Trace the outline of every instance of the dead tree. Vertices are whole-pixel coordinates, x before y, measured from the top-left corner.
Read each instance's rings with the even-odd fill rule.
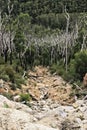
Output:
[[[66,73],[68,69],[67,67],[68,65],[67,66],[68,59],[68,55],[67,50],[68,52],[67,48],[68,50],[68,37],[67,39],[69,27],[70,17],[69,13],[66,11],[66,7],[65,9],[65,17],[67,21],[66,26],[66,40],[65,45],[66,43],[66,52],[65,57],[66,61],[65,59],[66,64],[65,62],[66,66]]]
[[[12,1],[8,0],[8,15],[9,27],[9,39],[10,51],[10,64],[12,64],[12,34],[11,21],[11,15],[13,8],[13,3],[11,6],[11,2]]]

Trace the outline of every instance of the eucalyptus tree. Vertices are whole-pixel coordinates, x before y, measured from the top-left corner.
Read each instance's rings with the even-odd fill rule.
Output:
[[[15,46],[15,50],[18,57],[20,61],[21,66],[25,65],[24,64],[25,56],[24,58],[25,54],[26,50],[27,50],[29,45],[28,44],[29,40],[28,42],[27,35],[29,35],[29,31],[27,30],[29,30],[30,22],[30,18],[28,14],[26,13],[20,13],[15,21],[16,28],[15,33],[14,40],[13,41]]]
[[[85,13],[84,13],[80,16],[79,23],[79,32],[81,36],[82,40],[81,47],[81,51],[86,50],[87,48],[87,41],[86,43],[87,37],[87,14]]]
[[[7,6],[8,11],[7,20],[8,18],[8,23],[9,31],[8,29],[9,36],[9,40],[10,54],[10,64],[12,64],[12,50],[13,52],[12,47],[12,39],[13,41],[12,36],[12,18],[11,20],[12,14],[11,16],[13,9],[13,3],[11,3],[11,0],[8,0],[8,6],[7,4],[8,8]]]
[[[8,46],[8,35],[6,31],[6,27],[7,25],[6,21],[7,23],[6,14],[3,10],[4,10],[3,2],[5,1],[2,2],[1,0],[0,3],[2,5],[0,9],[0,53],[3,58],[4,56],[5,62],[7,62],[8,56],[8,49],[9,51]]]
[[[13,44],[13,38],[14,32],[13,25],[12,21],[13,23],[13,18],[12,14],[13,8],[13,1],[7,0],[8,1],[3,0],[5,1],[0,1],[1,6],[2,4],[1,13],[1,22],[0,20],[1,26],[1,30],[0,28],[1,34],[1,51],[2,49],[1,53],[4,55],[5,59],[5,61],[6,63],[8,59],[8,55],[9,53],[10,64],[12,64],[12,58]]]
[[[38,55],[41,56],[43,61],[44,61],[43,57],[44,58],[46,59],[48,57],[49,61],[49,64],[57,63],[57,61],[60,61],[58,60],[63,59],[65,62],[66,52],[66,45],[65,47],[66,41],[66,30],[65,32],[58,34],[51,34],[51,36],[47,35],[44,37],[45,36],[38,38],[40,37],[36,37],[31,35],[29,36],[28,34],[29,48],[31,48],[33,42],[33,47],[34,45],[36,49],[35,50],[35,54],[36,56],[34,57],[38,57]],[[78,37],[78,30],[77,21],[76,24],[74,26],[72,31],[67,33],[67,42],[68,54],[70,57],[73,47],[75,46],[76,42],[75,42]],[[44,57],[44,55],[46,52],[48,52],[46,53],[50,56],[47,56]],[[46,51],[47,49],[48,51]]]
[[[67,21],[66,26],[66,44],[65,42],[66,46],[65,44],[66,48],[65,60],[66,64],[66,73],[68,69],[67,67],[68,65],[67,66],[68,62],[67,64],[68,58],[68,54],[67,50],[68,52],[67,48],[68,40],[67,38],[69,30],[70,19],[70,15],[69,14],[66,10],[65,8],[65,16]]]

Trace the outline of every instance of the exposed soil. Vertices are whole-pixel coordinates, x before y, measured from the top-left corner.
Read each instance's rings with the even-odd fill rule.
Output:
[[[53,76],[49,71],[49,69],[41,66],[36,67],[38,66],[36,66],[33,71],[29,71],[28,74],[28,78],[29,76],[27,83],[27,85],[22,85],[22,89],[24,93],[25,93],[29,92],[32,96],[34,99],[39,100],[44,99],[44,100],[49,98],[50,99],[54,100],[52,101],[57,101],[62,104],[68,104],[74,102],[74,98],[70,97],[71,92],[72,90],[72,86],[64,81],[60,76],[54,74]]]

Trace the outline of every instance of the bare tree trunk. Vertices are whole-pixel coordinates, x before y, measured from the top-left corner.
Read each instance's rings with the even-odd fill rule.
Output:
[[[0,12],[0,40],[1,38],[0,43],[0,51],[1,55],[3,55],[4,49],[3,36],[4,35],[3,31],[2,22],[3,24],[1,16],[1,10]]]
[[[83,42],[81,47],[81,51],[85,50],[86,48],[85,42],[86,38],[86,34],[84,34],[83,37]]]
[[[12,64],[12,47],[11,34],[11,26],[10,29],[10,37],[9,35],[10,42],[9,40],[10,44],[10,64]]]
[[[66,52],[65,56],[65,60],[66,64],[65,62],[66,66],[66,73],[68,69],[68,63],[67,65],[68,61],[68,49],[67,51],[68,47],[67,49],[68,43],[68,39],[67,38],[68,34],[69,24],[70,19],[69,12],[68,14],[65,7],[65,16],[67,21],[66,28],[66,44],[65,42],[66,46],[66,50],[65,54]]]
[[[9,16],[8,14],[9,22],[9,37],[10,49],[10,64],[12,64],[12,37],[11,32],[12,34],[11,30],[12,32],[11,27],[11,13],[13,9],[13,5],[11,5],[11,1],[9,0],[8,1],[8,10]]]

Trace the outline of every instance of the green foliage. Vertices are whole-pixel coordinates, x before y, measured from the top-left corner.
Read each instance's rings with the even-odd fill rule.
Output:
[[[18,88],[17,84],[13,83],[10,85],[10,87],[12,90],[16,90],[17,86]]]
[[[66,73],[65,69],[63,64],[60,64],[56,65],[58,64],[53,64],[50,68],[50,72],[52,73],[56,73],[58,75],[62,76],[63,79],[68,82],[71,81],[72,77],[73,78],[72,74],[68,72]]]
[[[0,56],[0,65],[3,64],[4,64],[4,60],[3,57]]]
[[[13,67],[14,71],[20,75],[23,75],[24,71],[22,67],[20,65],[20,61],[19,63],[18,59],[15,59],[13,64],[12,65],[12,69]]]
[[[87,14],[81,12],[86,12],[87,10],[87,1],[77,0],[45,0],[10,0],[10,2],[5,0],[0,0],[1,9],[1,20],[2,24],[1,31],[1,42],[0,55],[0,78],[1,78],[6,81],[10,81],[13,83],[12,84],[11,88],[15,90],[17,87],[21,88],[21,84],[25,83],[25,81],[22,77],[24,69],[27,70],[28,68],[32,68],[36,65],[51,66],[51,72],[54,73],[61,75],[64,79],[68,81],[72,79],[72,80],[77,81],[79,80],[82,81],[84,75],[87,71],[87,55],[86,51],[84,52],[78,52],[81,50],[81,46],[83,42],[83,37],[87,32]],[[54,36],[53,40],[57,42],[58,44],[59,40],[58,42],[54,37],[60,35],[65,33],[66,25],[66,20],[64,10],[64,9],[66,5],[66,9],[70,16],[69,31],[69,33],[73,31],[74,32],[73,28],[77,21],[78,27],[78,31],[79,31],[78,35],[78,39],[76,39],[75,44],[73,48],[71,48],[71,55],[69,51],[68,53],[70,57],[67,58],[70,58],[68,62],[68,71],[66,74],[65,69],[64,61],[65,55],[65,50],[58,45],[53,46],[47,43],[47,40],[42,46],[42,42],[40,45],[38,45],[38,38],[42,38],[42,41],[45,39],[46,36]],[[8,61],[10,60],[11,62],[11,58],[13,62],[11,66],[10,66]],[[13,7],[11,11],[11,14],[9,14],[9,10],[12,6],[13,4]],[[6,53],[6,48],[7,44],[9,48]],[[87,39],[85,39],[86,46],[87,48]],[[73,39],[69,42],[73,43]],[[10,8],[8,10],[8,4]],[[37,44],[34,44],[34,40],[35,42]],[[74,56],[75,52],[77,54]],[[10,35],[8,38],[8,34]],[[74,38],[73,34],[72,37]]]
[[[24,51],[25,45],[24,46],[25,41],[25,37],[21,30],[19,28],[16,32],[14,40],[16,51],[19,53]]]
[[[53,64],[50,68],[51,73],[53,73],[57,72],[55,73],[63,77],[63,79],[71,83],[76,82],[80,87],[81,85],[82,80],[83,82],[83,78],[85,74],[87,71],[87,51],[79,51],[81,52],[77,52],[74,57],[74,59],[71,59],[71,60],[68,66],[68,70],[66,73],[63,63],[62,64],[61,59],[59,63],[60,64]]]
[[[55,73],[57,71],[58,67],[56,64],[53,64],[50,68],[50,72],[53,73]]]
[[[15,67],[10,65],[1,65],[0,70],[0,79],[3,79],[4,81],[8,81],[12,82],[11,87],[11,88],[15,90],[17,88],[21,88],[21,84],[25,84],[25,79],[22,78],[22,74],[24,74],[20,72],[16,72],[15,68],[14,70]],[[19,65],[19,71],[21,67]]]
[[[3,97],[4,96],[10,100],[12,100],[13,95],[12,95],[9,93],[3,93]]]
[[[73,81],[73,77],[71,73],[70,72],[66,72],[64,71],[62,75],[61,75],[65,81],[72,83],[73,83],[74,79]]]
[[[34,62],[34,66],[36,66],[40,65],[40,63],[39,59],[35,59]]]
[[[54,73],[57,72],[55,73],[61,76],[63,76],[65,72],[64,66],[62,61],[60,59],[59,63],[55,64],[53,64],[50,68],[51,73]]]
[[[15,72],[11,66],[9,65],[4,65],[6,64],[0,66],[0,78],[4,79],[2,80],[10,81],[14,82],[14,78]]]
[[[9,76],[10,81],[14,83],[15,76],[15,72],[11,66],[9,65],[4,68],[5,70],[4,69],[5,73]]]
[[[9,75],[5,74],[0,74],[0,79],[2,79],[7,82],[10,81]]]
[[[6,103],[4,103],[4,108],[9,108],[9,105]]]
[[[20,88],[21,90],[21,84],[26,84],[25,81],[26,80],[22,78],[21,75],[16,74],[15,78],[15,82],[17,86],[17,88]]]
[[[21,101],[25,101],[26,102],[31,100],[31,98],[29,94],[22,94],[20,95]]]
[[[70,65],[70,69],[69,69],[71,74],[75,80],[76,80],[80,79],[78,80],[82,81],[84,76],[87,71],[87,51],[80,51],[82,52],[77,52],[75,55],[75,56],[74,60],[71,60]]]

